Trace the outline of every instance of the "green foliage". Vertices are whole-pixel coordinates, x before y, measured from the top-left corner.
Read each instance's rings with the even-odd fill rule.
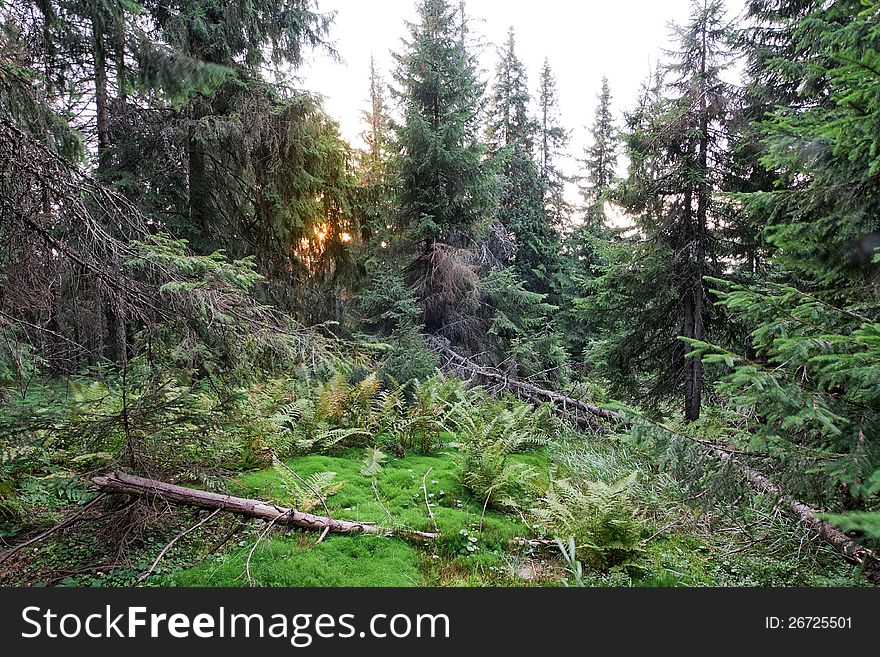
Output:
[[[362,462],[363,466],[360,471],[360,475],[367,477],[373,477],[380,473],[383,463],[387,460],[387,456],[379,449],[375,447],[370,447],[366,448],[366,454]]]
[[[400,150],[394,165],[400,184],[399,206],[402,223],[410,228],[412,241],[429,245],[436,241],[460,245],[465,244],[478,233],[490,210],[492,181],[482,163],[483,147],[477,138],[478,120],[482,89],[477,79],[477,65],[468,43],[468,27],[456,4],[447,0],[420,0],[417,6],[418,22],[410,25],[410,35],[403,52],[396,55],[398,66],[395,76],[398,86],[396,93],[404,120],[395,129]]]
[[[570,208],[565,198],[565,185],[569,180],[559,166],[559,162],[564,156],[563,152],[570,139],[570,133],[562,126],[559,108],[557,81],[548,59],[545,58],[540,71],[537,96],[538,128],[537,142],[539,171],[545,189],[544,202],[548,221],[555,231],[559,231],[567,219]]]
[[[880,400],[877,390],[880,376],[880,326],[845,308],[838,308],[790,286],[776,285],[754,288],[712,279],[720,301],[736,319],[756,327],[751,333],[751,355],[747,357],[704,343],[692,343],[692,347],[704,356],[707,363],[715,363],[729,370],[717,387],[719,392],[730,397],[761,420],[752,425],[753,444],[768,446],[781,452],[809,450],[835,482],[844,483],[852,496],[867,500],[876,492],[870,483],[880,464],[877,445],[867,438],[876,430]]]
[[[590,128],[592,145],[584,150],[584,157],[582,161],[585,171],[580,191],[586,206],[586,225],[591,226],[601,226],[605,217],[605,202],[616,176],[617,157],[619,148],[619,141],[611,108],[611,93],[607,78],[603,76],[594,120]]]
[[[827,514],[823,515],[824,519],[837,525],[841,530],[849,532],[855,531],[874,539],[880,538],[880,513],[876,512],[856,511],[843,514]]]
[[[481,283],[482,291],[491,314],[487,334],[495,338],[499,362],[510,356],[514,375],[524,378],[535,378],[551,381],[565,380],[568,374],[567,354],[550,318],[557,308],[546,302],[547,295],[528,290],[523,281],[512,268],[492,271]]]
[[[529,116],[528,106],[530,102],[525,68],[515,53],[515,34],[511,28],[496,70],[496,78],[491,92],[487,133],[487,141],[502,183],[499,199],[498,220],[512,240],[516,250],[511,262],[503,262],[515,270],[528,290],[547,293],[550,289],[557,267],[558,237],[555,228],[545,209],[546,182],[533,153],[536,139],[540,138],[540,125]]]
[[[461,483],[475,498],[487,507],[502,509],[520,508],[528,499],[538,474],[530,465],[510,459],[512,454],[546,444],[547,436],[540,413],[522,404],[508,408],[495,404],[491,414],[476,415],[468,412],[462,407],[456,408],[453,421],[457,434]]]
[[[425,455],[442,446],[442,432],[447,430],[447,417],[453,404],[461,398],[460,387],[453,381],[438,376],[405,388],[393,382],[385,387],[377,374],[372,373],[353,383],[341,373],[329,381],[312,389],[308,394],[280,407],[271,419],[281,433],[283,441],[282,453],[287,454],[330,450],[338,447],[365,444],[375,447],[382,443],[402,453],[412,448]]]
[[[569,537],[567,544],[557,537],[555,540],[560,552],[566,564],[566,569],[573,578],[571,582],[568,580],[563,580],[563,585],[568,586],[581,587],[585,586],[585,582],[583,574],[583,565],[577,558],[577,548],[574,537]]]
[[[328,471],[316,472],[312,473],[306,477],[301,477],[279,460],[273,459],[273,466],[287,491],[278,501],[302,512],[311,512],[317,508],[322,509],[328,497],[334,494],[345,485],[345,481],[339,482],[334,481],[337,473]]]
[[[576,483],[568,479],[552,479],[545,494],[538,499],[531,513],[544,532],[556,536],[574,537],[578,556],[592,566],[602,569],[623,565],[634,559],[639,552],[642,524],[636,519],[631,497],[635,481],[635,473],[611,484],[586,480]]]

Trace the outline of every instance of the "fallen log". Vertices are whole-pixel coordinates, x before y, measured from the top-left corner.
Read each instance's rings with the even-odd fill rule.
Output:
[[[535,403],[549,402],[553,405],[555,414],[560,415],[575,422],[580,428],[601,431],[604,427],[596,420],[602,420],[614,423],[620,419],[611,411],[597,407],[582,400],[572,398],[561,394],[509,376],[494,368],[482,366],[452,350],[448,342],[435,336],[425,335],[424,338],[431,349],[447,360],[442,368],[459,375],[465,374],[468,379],[494,383],[503,389],[528,402]]]
[[[818,517],[818,511],[801,502],[784,492],[780,486],[756,470],[735,460],[732,454],[719,449],[712,449],[711,454],[723,462],[731,462],[757,491],[774,496],[777,500],[777,504],[785,507],[807,526],[812,528],[821,538],[849,560],[866,566],[865,573],[873,582],[880,583],[880,561],[877,554],[856,542],[832,524]]]
[[[116,471],[107,475],[94,477],[92,481],[102,492],[156,498],[171,503],[207,509],[216,509],[253,518],[257,518],[281,525],[293,526],[314,531],[353,534],[393,535],[413,540],[424,541],[438,538],[439,532],[425,532],[402,528],[389,528],[366,522],[350,521],[315,515],[290,508],[286,508],[264,501],[239,497],[180,486],[157,480],[148,479]]]
[[[444,369],[459,376],[473,380],[490,382],[528,402],[535,403],[550,402],[556,415],[575,423],[579,427],[599,431],[604,428],[594,420],[599,419],[620,425],[626,423],[619,413],[593,406],[585,402],[562,395],[510,377],[496,369],[481,366],[455,352],[447,341],[435,336],[425,335],[425,340],[431,349],[447,360]],[[776,496],[778,506],[785,508],[847,559],[864,566],[864,573],[870,581],[880,585],[880,556],[858,543],[832,524],[818,516],[819,511],[785,493],[781,487],[763,474],[734,458],[734,450],[727,450],[670,430],[663,428],[699,445],[715,458],[733,465],[757,492]]]

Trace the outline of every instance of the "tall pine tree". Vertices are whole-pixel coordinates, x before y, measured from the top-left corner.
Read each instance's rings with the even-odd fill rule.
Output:
[[[544,204],[545,184],[533,159],[535,139],[539,132],[539,125],[531,117],[529,111],[530,100],[526,72],[515,51],[515,35],[511,28],[501,55],[490,97],[487,139],[503,182],[498,213],[499,219],[507,233],[512,236],[516,248],[513,265],[528,290],[546,294],[550,289],[558,255],[558,238],[546,215]]]
[[[670,78],[645,96],[645,104],[629,117],[629,130],[626,139],[630,168],[619,194],[620,201],[635,219],[643,238],[632,255],[599,279],[594,313],[608,312],[615,328],[609,336],[606,356],[615,371],[630,374],[640,370],[652,376],[647,391],[659,397],[683,392],[685,420],[692,421],[700,416],[704,383],[703,365],[700,356],[686,357],[689,350],[678,337],[702,341],[710,333],[711,309],[704,277],[717,272],[720,254],[713,236],[718,226],[718,201],[726,144],[724,139],[727,87],[719,76],[729,58],[724,48],[725,30],[722,2],[705,0],[693,3],[690,23],[677,29],[678,47],[666,72]]]
[[[619,145],[619,141],[611,108],[611,93],[607,78],[603,77],[594,119],[590,129],[591,144],[585,148],[582,162],[585,172],[580,191],[585,204],[586,221],[587,225],[600,225],[604,215],[604,204],[616,175]]]
[[[538,150],[538,162],[540,173],[546,187],[545,204],[548,216],[555,227],[559,229],[567,218],[570,208],[565,199],[565,185],[568,179],[560,168],[559,162],[569,142],[569,134],[561,124],[556,78],[548,61],[545,57],[539,76],[538,91],[538,114],[539,130],[537,142]]]
[[[402,52],[396,55],[398,65],[395,75],[402,122],[395,127],[400,152],[394,163],[398,187],[399,224],[406,229],[406,239],[416,247],[416,260],[411,268],[427,327],[435,331],[447,324],[473,288],[473,277],[461,262],[459,249],[469,248],[488,225],[494,210],[494,179],[483,160],[485,149],[479,138],[480,112],[483,87],[477,77],[477,62],[470,48],[467,22],[463,6],[444,0],[420,0],[417,6],[418,22],[409,25],[410,34]]]

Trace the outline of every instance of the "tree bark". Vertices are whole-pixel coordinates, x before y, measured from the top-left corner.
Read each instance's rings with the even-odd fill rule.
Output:
[[[107,61],[103,28],[101,24],[101,17],[91,17],[92,32],[96,119],[96,126],[98,142],[98,165],[99,171],[103,171],[108,163],[108,150],[110,141],[109,132],[108,96]]]
[[[208,509],[221,509],[228,512],[290,526],[317,531],[327,531],[344,534],[358,534],[393,535],[418,541],[432,540],[440,535],[436,532],[424,532],[400,528],[388,528],[365,522],[348,521],[316,515],[278,506],[269,502],[204,491],[131,475],[117,471],[104,476],[93,477],[92,482],[104,492],[162,499],[171,503]]]
[[[207,172],[205,147],[196,135],[191,133],[188,143],[188,200],[191,228],[200,231],[203,240],[207,243],[212,239],[212,228],[210,224],[210,210],[211,200],[210,183]]]

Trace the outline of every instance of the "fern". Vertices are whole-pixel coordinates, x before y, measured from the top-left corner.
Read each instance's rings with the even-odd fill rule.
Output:
[[[387,456],[377,448],[374,447],[370,448],[366,448],[366,454],[362,462],[363,466],[360,472],[361,476],[372,477],[378,475],[382,468],[383,463],[387,460]]]
[[[317,507],[322,506],[324,501],[343,487],[345,482],[334,482],[337,473],[330,471],[324,471],[313,473],[306,477],[300,478],[278,459],[273,459],[273,467],[278,474],[285,488],[284,502],[288,503],[294,508],[300,511],[309,512]]]
[[[554,479],[546,492],[531,511],[532,516],[545,533],[552,536],[574,536],[578,553],[584,556],[586,561],[597,568],[607,568],[627,563],[639,553],[642,525],[635,515],[635,510],[629,498],[636,482],[636,475],[632,474],[613,483],[586,481],[576,484],[568,479]]]
[[[520,410],[509,412],[501,412],[489,421],[466,414],[459,414],[456,421],[460,442],[456,443],[460,449],[458,458],[461,484],[484,505],[499,508],[519,507],[520,501],[527,497],[532,483],[537,478],[537,472],[527,464],[509,462],[510,455],[528,448],[546,444],[546,437],[523,431],[523,425],[516,421],[524,418]]]

